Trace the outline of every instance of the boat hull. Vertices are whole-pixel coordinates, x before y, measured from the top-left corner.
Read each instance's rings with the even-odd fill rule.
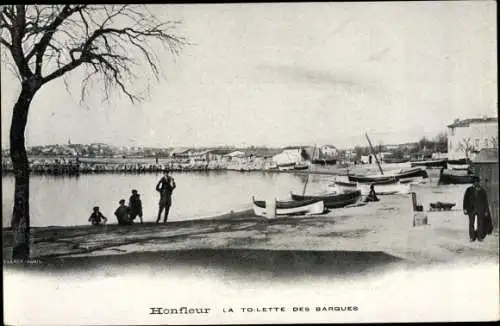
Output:
[[[474,181],[475,175],[471,174],[462,175],[446,173],[442,173],[440,176],[439,180],[439,184],[472,184]]]
[[[434,168],[438,168],[445,167],[446,169],[447,163],[447,159],[444,159],[440,160],[436,160],[420,161],[410,162],[411,167],[419,167]]]
[[[339,208],[356,203],[361,196],[361,192],[359,190],[355,190],[349,192],[337,194],[338,193],[326,195],[307,195],[291,194],[293,200],[300,201],[314,199],[322,200],[325,207],[330,209],[335,208]]]
[[[311,200],[293,201],[276,201],[276,216],[303,215],[321,214],[325,211],[324,201],[317,199],[309,199]],[[255,215],[264,217],[269,218],[267,210],[265,201],[257,201],[253,200],[253,209]]]

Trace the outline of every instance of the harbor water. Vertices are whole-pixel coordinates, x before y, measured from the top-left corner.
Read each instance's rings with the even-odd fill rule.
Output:
[[[123,198],[128,202],[132,189],[137,189],[141,196],[144,214],[144,221],[150,222],[156,220],[159,196],[154,187],[163,174],[146,173],[142,174],[92,174],[77,176],[32,175],[30,179],[30,206],[31,226],[65,226],[89,224],[88,219],[94,206],[99,206],[102,212],[108,219],[108,223],[117,223],[113,213],[118,206],[118,201]],[[307,181],[307,193],[327,191],[326,185],[333,180],[334,176],[312,175],[308,176],[304,174],[224,171],[212,172],[185,172],[173,173],[177,186],[173,194],[173,201],[168,221],[176,221],[208,217],[251,208],[253,195],[257,199],[267,199],[271,197],[284,200],[290,199],[290,192],[301,193]],[[14,176],[5,174],[2,178],[2,211],[4,228],[10,224],[14,192]]]

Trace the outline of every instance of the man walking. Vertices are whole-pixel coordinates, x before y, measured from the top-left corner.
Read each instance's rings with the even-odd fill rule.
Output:
[[[463,210],[465,215],[468,215],[469,219],[469,237],[471,242],[476,240],[483,241],[487,234],[491,234],[492,230],[492,224],[486,190],[480,185],[480,178],[476,176],[474,179],[474,184],[466,189],[463,201]],[[474,226],[475,221],[477,221],[477,230]]]
[[[159,208],[156,223],[159,223],[163,210],[165,210],[164,223],[166,223],[171,205],[171,196],[173,191],[176,187],[175,180],[169,175],[169,171],[167,170],[164,175],[156,185],[156,189],[160,194]]]

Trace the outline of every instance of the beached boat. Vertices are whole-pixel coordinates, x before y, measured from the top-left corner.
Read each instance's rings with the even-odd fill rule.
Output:
[[[469,164],[454,164],[448,163],[447,166],[448,169],[451,170],[468,170],[470,166]]]
[[[339,190],[340,193],[350,192],[351,191],[355,191],[357,188],[357,182],[350,182],[340,181],[336,181],[328,186]]]
[[[309,200],[293,201],[276,201],[276,216],[297,215],[301,215],[322,214],[325,210],[324,202],[320,199],[307,199]],[[255,215],[260,216],[267,217],[268,215],[266,205],[266,201],[261,200],[257,201],[252,197],[253,208]]]
[[[411,189],[411,185],[408,183],[398,183],[392,184],[378,185],[374,185],[375,194],[380,195],[403,194],[408,194]],[[369,195],[370,190],[370,184],[366,184],[358,183],[358,188],[363,196]]]
[[[446,167],[447,165],[447,159],[441,159],[437,160],[426,160],[410,162],[411,167],[420,167],[433,168],[437,168]]]
[[[310,167],[305,163],[301,163],[297,162],[293,167],[294,170],[306,170]]]
[[[334,193],[323,195],[302,195],[290,193],[293,200],[300,201],[314,199],[323,200],[325,208],[339,208],[356,203],[361,196],[361,192],[358,190],[353,190],[348,192],[342,193]]]
[[[386,184],[393,184],[402,179],[422,177],[420,178],[429,178],[427,173],[424,169],[420,168],[404,169],[393,171],[389,171],[383,175],[364,176],[358,175],[348,175],[349,181],[363,183]]]
[[[450,160],[447,161],[447,168],[450,170],[468,170],[470,165],[469,164],[470,162],[465,158],[462,159]]]
[[[448,171],[443,171],[439,178],[439,184],[472,184],[474,181],[475,176],[474,174],[470,174],[463,170],[454,171],[452,170],[446,170]]]
[[[381,184],[387,184],[396,183],[397,181],[395,177],[394,176],[378,175],[369,176],[355,175],[348,175],[348,177],[349,181],[354,182],[360,183]]]
[[[281,171],[286,171],[295,169],[294,168],[296,163],[295,162],[292,162],[288,163],[283,163],[277,164],[277,169]]]

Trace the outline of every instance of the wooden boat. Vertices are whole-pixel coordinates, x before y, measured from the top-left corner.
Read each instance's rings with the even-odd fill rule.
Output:
[[[322,214],[325,209],[323,200],[319,199],[306,199],[308,200],[292,201],[276,201],[276,216],[297,215],[301,215]],[[256,201],[255,198],[252,198],[253,204],[253,208],[255,215],[260,216],[267,217],[266,201]]]
[[[405,163],[411,161],[407,158],[384,158],[383,161],[384,163],[389,164],[394,164]]]
[[[357,183],[355,182],[349,182],[339,181],[335,181],[335,182],[329,185],[331,187],[337,190],[338,190],[339,193],[344,193],[352,191],[355,191],[357,188]]]
[[[305,163],[298,163],[297,161],[293,167],[294,170],[306,170],[310,167]]]
[[[410,162],[411,167],[420,167],[420,166],[428,168],[437,168],[446,167],[447,165],[447,159],[441,159],[437,160],[426,160],[420,161]]]
[[[411,189],[411,185],[407,184],[399,183],[399,182],[394,184],[378,185],[374,185],[375,194],[380,195],[403,194],[408,194]],[[370,191],[370,184],[363,184],[358,184],[358,188],[363,196],[367,196]]]
[[[406,169],[402,169],[396,172],[388,172],[384,175],[362,176],[348,175],[349,181],[353,181],[361,183],[387,184],[395,183],[401,179],[413,178],[420,177],[425,178],[429,178],[427,173],[424,169],[420,168]]]
[[[313,164],[326,165],[334,165],[338,162],[337,161],[336,159],[313,159],[312,162]]]
[[[469,164],[454,164],[448,163],[447,166],[448,169],[451,170],[468,170],[470,166]]]
[[[284,171],[293,170],[295,166],[295,162],[293,162],[289,163],[277,164],[277,169],[281,171]]]
[[[348,175],[348,177],[349,181],[354,182],[362,183],[379,184],[389,184],[396,183],[397,179],[393,176],[388,176],[380,175],[370,176],[352,175]]]
[[[291,193],[292,200],[301,201],[313,199],[323,200],[325,208],[339,208],[344,207],[348,205],[354,204],[360,197],[362,193],[358,190],[354,190],[347,192],[339,194],[335,193],[323,195],[301,195]]]
[[[440,176],[438,184],[472,184],[474,181],[475,175],[473,174],[465,174],[451,173],[451,171],[447,172],[443,172]]]
[[[461,159],[449,160],[447,162],[447,169],[452,170],[468,170],[470,165],[469,166],[470,161],[466,158]]]

